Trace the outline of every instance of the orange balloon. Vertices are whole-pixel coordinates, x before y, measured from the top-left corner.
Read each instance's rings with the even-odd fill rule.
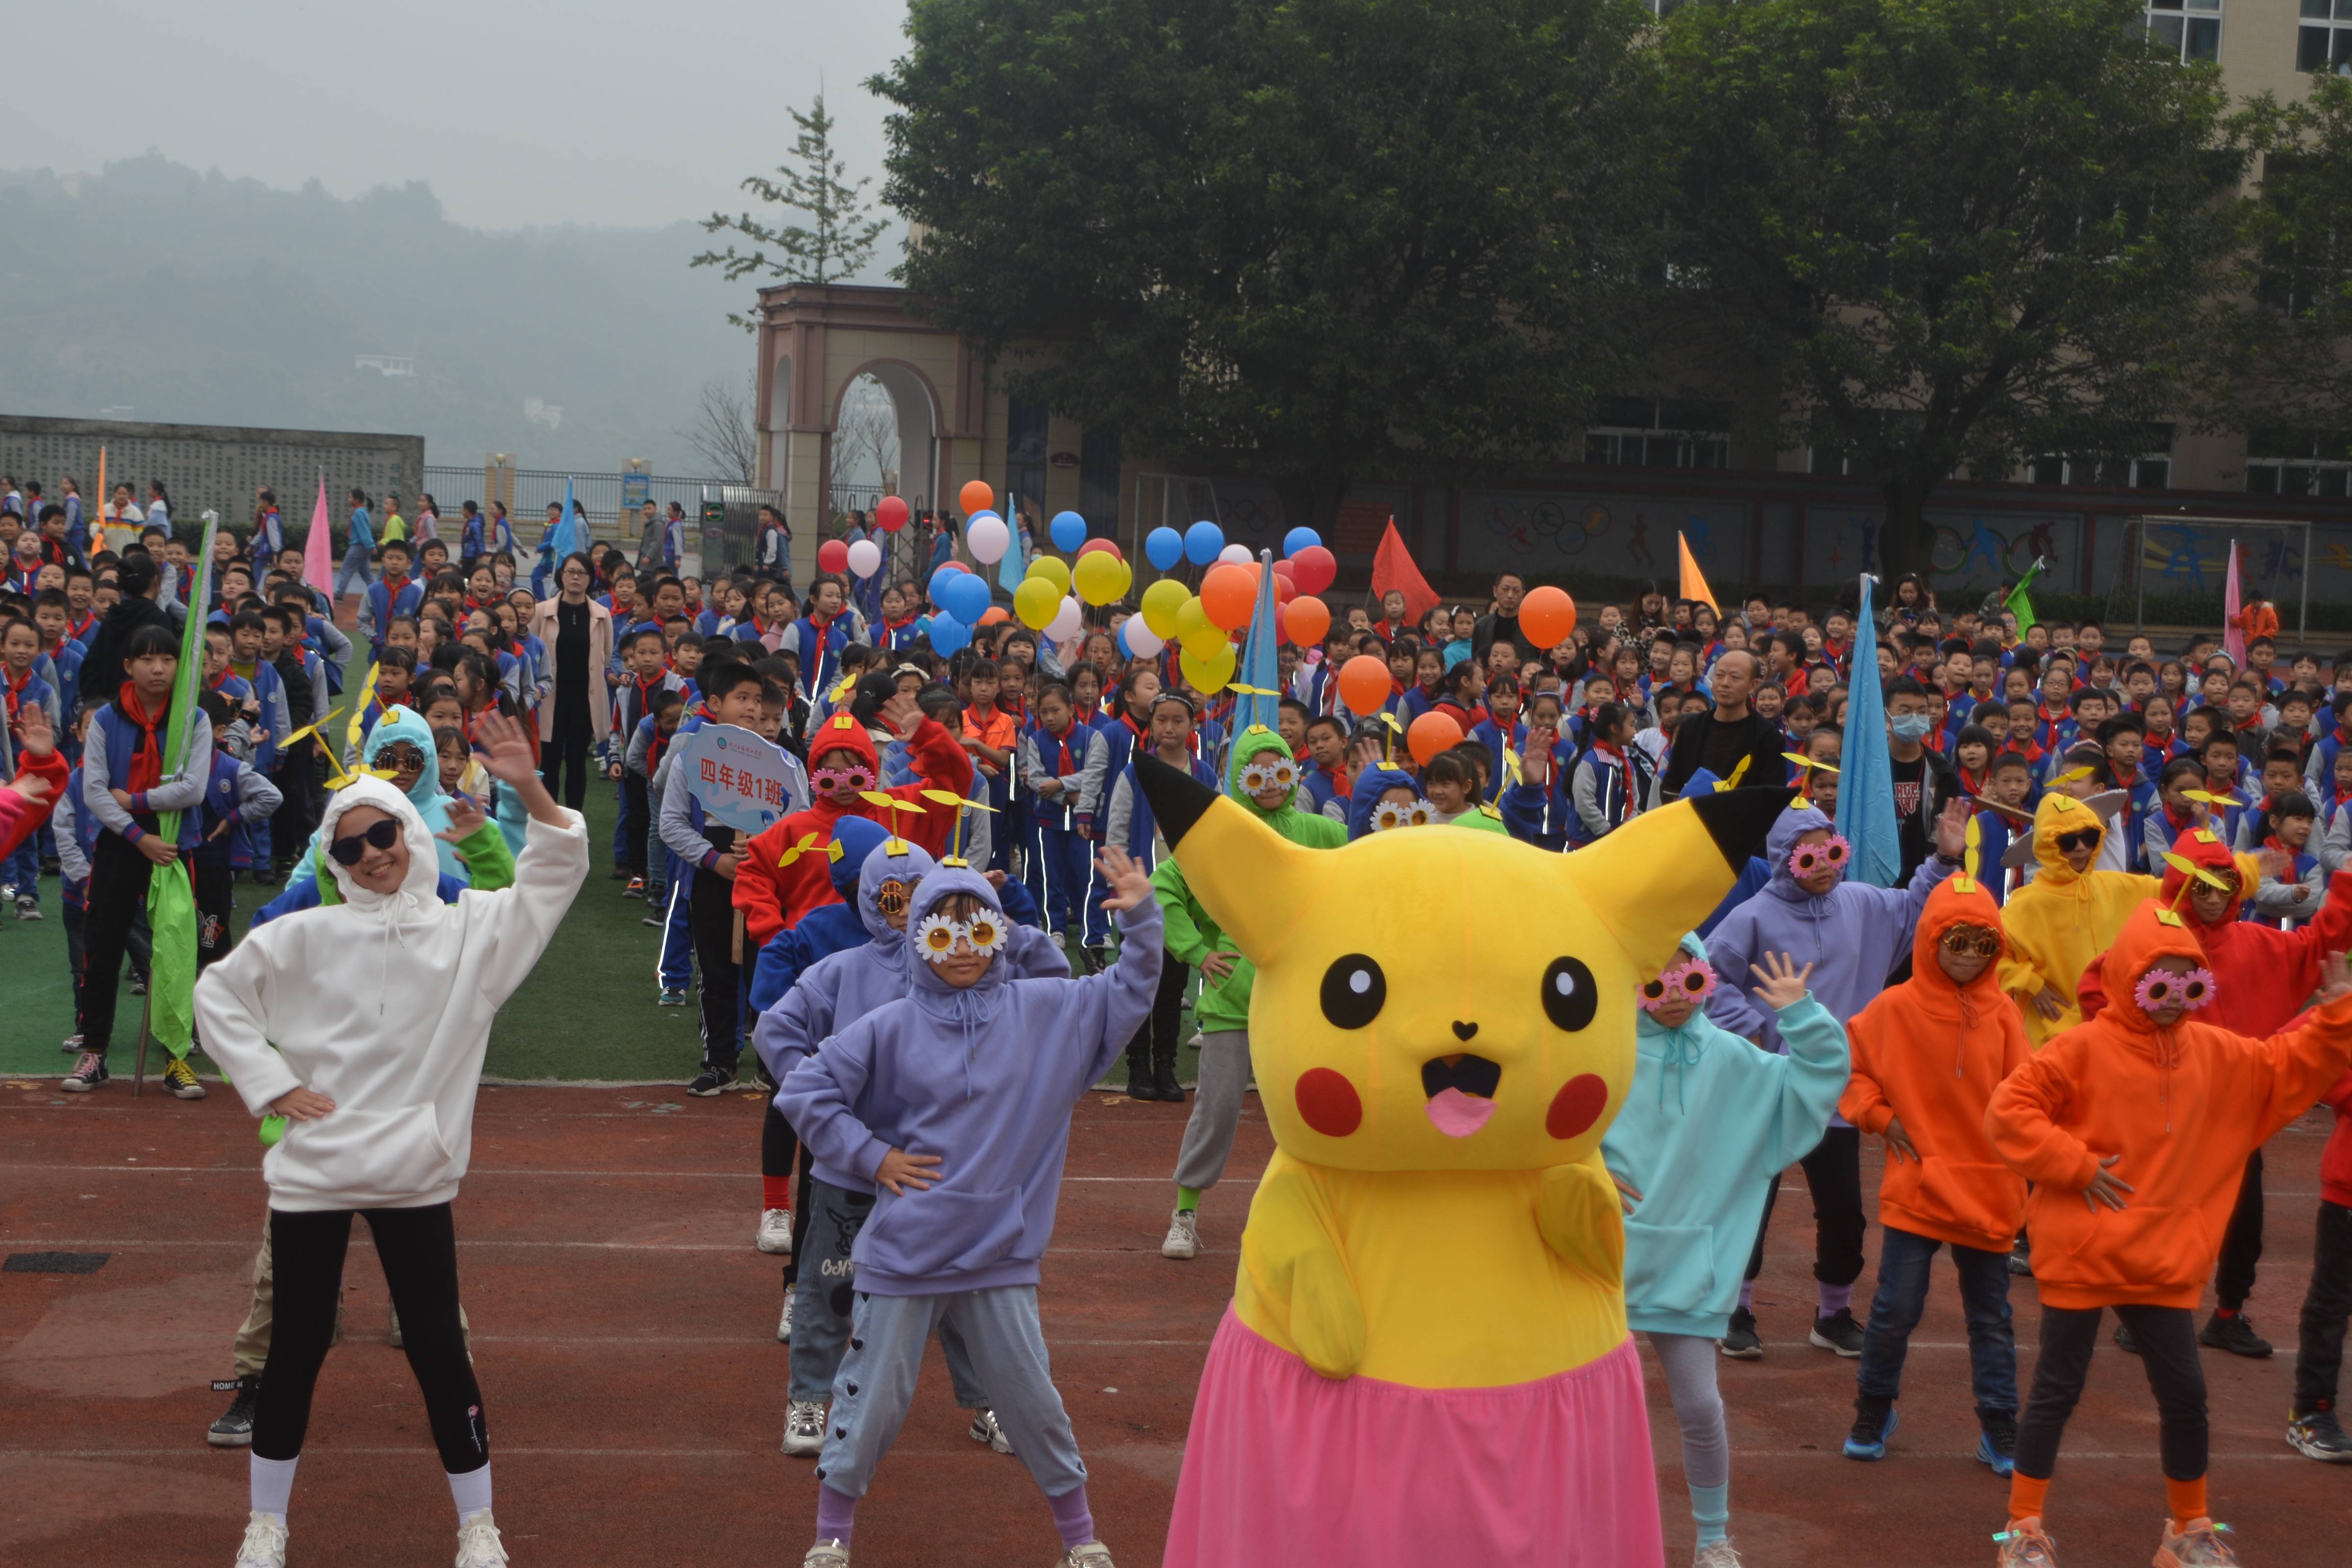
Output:
[[[984,480],[976,479],[967,482],[961,488],[960,500],[962,510],[967,517],[981,511],[992,510],[994,498],[991,488]]]
[[[982,626],[992,626],[1010,619],[1010,613],[1002,606],[993,605],[984,613],[977,624]]]
[[[1237,563],[1222,563],[1211,568],[1203,579],[1199,594],[1203,613],[1213,625],[1230,632],[1247,626],[1255,608],[1257,590],[1254,574]]]
[[[1390,697],[1392,683],[1387,662],[1372,655],[1360,654],[1350,658],[1341,668],[1339,678],[1341,698],[1351,713],[1360,717],[1379,712]]]
[[[1328,630],[1331,619],[1328,607],[1318,597],[1302,595],[1291,600],[1282,610],[1283,626],[1286,639],[1303,648],[1318,645]]]
[[[1407,731],[1408,747],[1415,761],[1424,766],[1439,754],[1462,742],[1465,733],[1458,722],[1449,715],[1432,710],[1413,721]]]
[[[1518,616],[1520,629],[1540,648],[1550,649],[1568,638],[1573,631],[1577,618],[1574,602],[1565,591],[1556,586],[1545,585],[1529,590],[1522,600]]]

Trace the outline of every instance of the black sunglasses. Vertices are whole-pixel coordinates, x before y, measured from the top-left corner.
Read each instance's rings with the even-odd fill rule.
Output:
[[[2058,835],[2053,841],[2061,853],[2071,853],[2080,849],[2095,848],[2102,841],[2102,832],[2093,829]]]
[[[362,858],[367,847],[389,851],[401,836],[401,825],[396,818],[384,817],[360,833],[336,837],[328,847],[330,854],[339,863],[346,867],[355,866]]]

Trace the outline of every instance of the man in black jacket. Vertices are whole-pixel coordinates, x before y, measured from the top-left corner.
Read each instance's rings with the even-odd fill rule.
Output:
[[[1713,711],[1685,718],[1675,731],[1664,766],[1658,775],[1656,794],[1659,805],[1679,799],[1687,782],[1701,768],[1726,783],[1738,774],[1740,787],[1784,785],[1788,767],[1781,755],[1787,744],[1780,726],[1756,713],[1749,703],[1760,673],[1759,660],[1746,650],[1729,650],[1719,656],[1708,675]]]
[[[1543,653],[1519,628],[1518,611],[1526,591],[1524,582],[1518,574],[1507,570],[1496,576],[1494,591],[1495,611],[1478,618],[1474,628],[1472,655],[1483,668],[1490,647],[1498,640],[1515,643],[1523,662],[1538,660]]]

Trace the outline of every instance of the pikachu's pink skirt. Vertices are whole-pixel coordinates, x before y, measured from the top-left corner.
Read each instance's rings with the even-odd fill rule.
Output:
[[[1521,1385],[1433,1391],[1362,1377],[1328,1381],[1244,1325],[1228,1306],[1206,1362],[1179,1483],[1162,1568],[1423,1568],[1430,1563],[1542,1565],[1546,1568],[1658,1568],[1664,1551],[1641,1364],[1631,1338],[1595,1363]]]

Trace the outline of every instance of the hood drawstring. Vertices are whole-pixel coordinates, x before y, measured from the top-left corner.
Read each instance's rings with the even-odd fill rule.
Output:
[[[1703,1051],[1698,1031],[1690,1028],[1687,1022],[1683,1026],[1663,1031],[1662,1071],[1658,1080],[1657,1105],[1663,1110],[1666,1074],[1672,1073],[1676,1089],[1676,1107],[1678,1114],[1685,1110],[1685,1069],[1698,1066]],[[1703,1013],[1694,1014],[1694,1021],[1705,1017]]]
[[[1979,1023],[1979,1016],[1970,996],[1969,987],[1959,986],[1956,988],[1962,1021],[1962,1029],[1956,1046],[1955,1067],[1955,1079],[1964,1078],[1968,1039]]]
[[[2174,1071],[2181,1058],[2174,1029],[2169,1027],[2158,1027],[2156,1032],[2157,1045],[2156,1055],[2158,1063],[2163,1074],[2160,1100],[2166,1117],[2165,1131],[2168,1136],[2172,1133],[2171,1087]]]

